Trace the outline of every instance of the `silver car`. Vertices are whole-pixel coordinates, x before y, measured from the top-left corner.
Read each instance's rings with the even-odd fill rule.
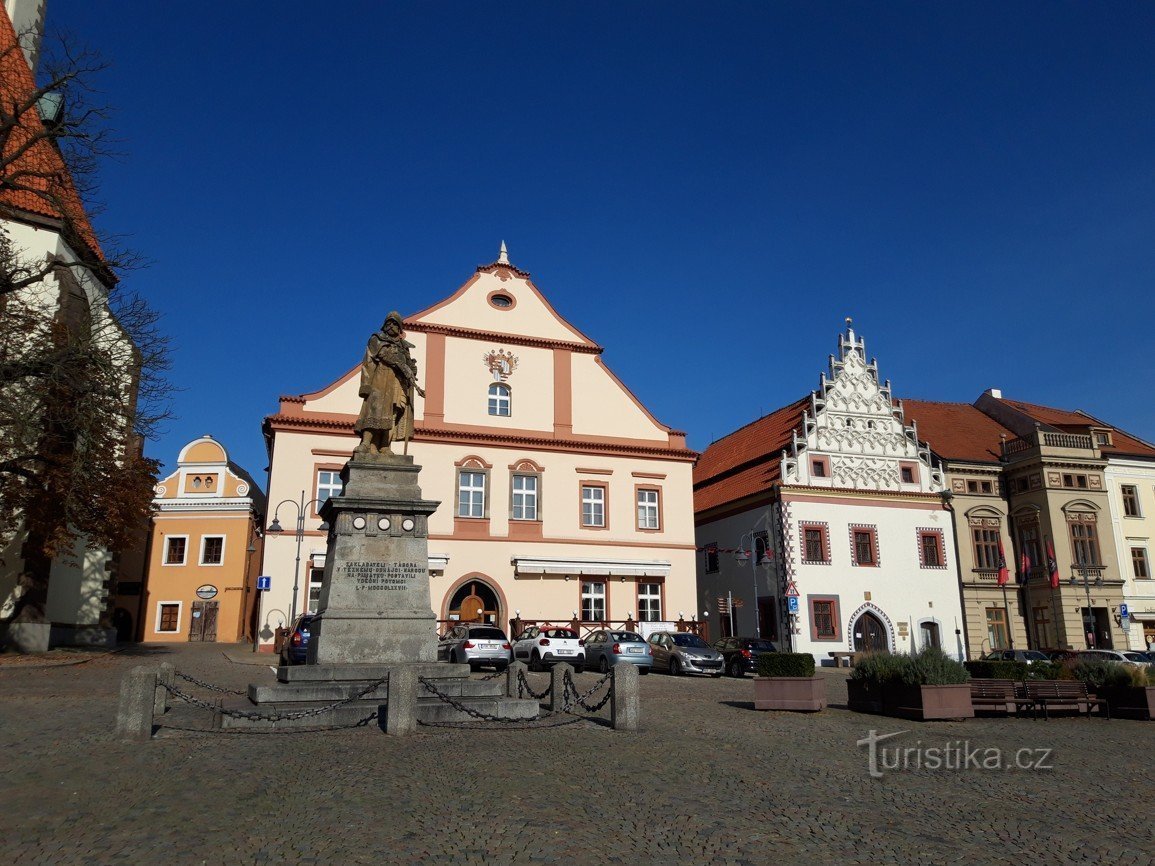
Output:
[[[649,643],[653,656],[653,664],[655,668],[664,669],[672,675],[679,675],[683,673],[696,673],[707,674],[714,677],[720,677],[723,672],[723,656],[698,636],[692,633],[674,632],[655,632],[649,636]]]
[[[468,663],[472,671],[476,670],[482,665],[491,665],[500,671],[509,665],[511,657],[511,644],[502,630],[491,625],[477,624],[464,624],[453,627],[438,643],[438,660],[461,664]]]
[[[648,674],[653,664],[653,656],[650,647],[642,636],[633,632],[602,629],[592,632],[585,640],[585,663],[588,668],[595,668],[604,674],[615,664],[622,662],[637,665],[639,674]]]

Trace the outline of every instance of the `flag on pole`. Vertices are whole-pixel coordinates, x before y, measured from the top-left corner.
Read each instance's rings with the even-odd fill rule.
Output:
[[[1028,553],[1024,550],[1021,555],[1020,570],[1020,576],[1019,583],[1024,584],[1028,582],[1032,565],[1031,560]]]
[[[1005,586],[1009,580],[1009,571],[1006,560],[1001,536],[1001,532],[997,537],[998,549],[998,576],[997,581],[999,586]]]
[[[1047,552],[1048,560],[1047,565],[1049,573],[1051,589],[1058,588],[1060,580],[1058,567],[1053,545],[1051,539],[1047,538]]]

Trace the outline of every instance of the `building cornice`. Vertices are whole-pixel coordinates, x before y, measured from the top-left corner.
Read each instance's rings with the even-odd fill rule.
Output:
[[[550,349],[561,349],[579,353],[599,355],[605,350],[600,345],[515,334],[481,330],[420,321],[406,321],[404,330],[437,334],[453,337],[505,344]]]

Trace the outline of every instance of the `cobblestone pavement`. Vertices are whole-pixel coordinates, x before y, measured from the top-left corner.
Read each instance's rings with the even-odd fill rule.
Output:
[[[273,677],[245,648],[210,645],[134,648],[79,664],[53,667],[0,666],[0,743],[4,752],[0,838],[11,863],[410,863],[422,858],[449,863],[707,863],[1070,862],[1151,863],[1155,850],[1149,807],[1155,787],[1151,756],[1155,723],[1094,718],[996,719],[921,724],[857,714],[835,706],[818,715],[754,712],[751,680],[677,679],[655,674],[641,679],[643,731],[619,734],[598,719],[538,730],[423,728],[409,738],[386,737],[376,727],[294,734],[216,733],[175,729],[190,713],[173,713],[148,744],[119,743],[113,734],[119,678],[134,665],[170,661],[181,671],[232,689]],[[967,740],[972,748],[1051,749],[1052,770],[906,770],[869,777],[866,750],[855,743],[870,730],[911,732],[886,744],[937,746]],[[824,670],[832,703],[845,703],[845,671]],[[577,676],[579,686],[597,681],[590,673]],[[531,675],[537,688],[546,685],[546,675]]]

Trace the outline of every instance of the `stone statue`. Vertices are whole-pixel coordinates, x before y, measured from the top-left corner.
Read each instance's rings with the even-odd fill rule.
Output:
[[[391,453],[390,443],[400,440],[405,442],[405,451],[413,431],[413,393],[426,394],[416,382],[417,370],[409,351],[414,345],[402,339],[403,322],[400,314],[395,311],[389,313],[380,330],[370,337],[362,364],[359,394],[364,400],[353,431],[361,436],[361,442],[355,450],[355,457],[373,457],[382,453]]]

